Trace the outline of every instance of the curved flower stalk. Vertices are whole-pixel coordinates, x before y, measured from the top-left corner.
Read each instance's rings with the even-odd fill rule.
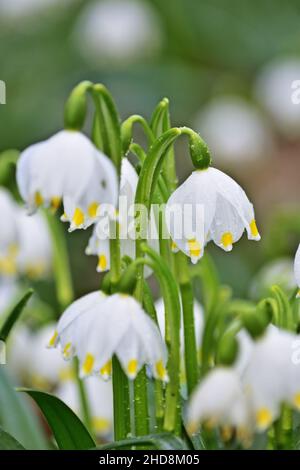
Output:
[[[201,424],[211,427],[218,427],[223,428],[223,437],[230,440],[235,430],[238,437],[242,440],[247,440],[252,430],[248,406],[240,378],[232,368],[219,367],[210,372],[193,393],[187,409],[187,424],[190,435],[196,432]]]
[[[89,403],[92,429],[96,436],[103,439],[112,439],[113,427],[113,400],[112,385],[110,381],[106,382],[95,376],[90,376],[85,381],[85,387],[87,398]],[[77,414],[81,417],[81,408],[76,386],[75,380],[68,380],[60,383],[59,387],[56,390],[55,394],[63,401]]]
[[[255,343],[250,359],[243,378],[245,390],[249,397],[255,418],[257,429],[261,431],[267,429],[280,414],[282,404],[286,403],[298,410],[300,409],[300,371],[299,364],[294,359],[295,346],[299,345],[299,336],[289,332],[275,328],[271,326],[267,330],[264,336]]]
[[[298,285],[299,289],[296,296],[298,297],[296,298],[300,298],[300,245],[299,245],[295,256],[294,263],[294,276],[296,281],[297,287]]]
[[[115,204],[117,196],[117,179],[114,166],[106,156],[97,150],[90,140],[81,132],[74,130],[63,130],[46,140],[31,146],[21,153],[17,166],[17,181],[21,195],[26,203],[29,213],[33,213],[40,206],[56,209],[60,206],[62,199],[64,204],[64,213],[63,220],[70,221],[70,231],[79,228],[85,228],[96,221],[98,208],[101,203]]]
[[[1,224],[0,239],[0,275],[9,276],[15,276],[17,269],[16,265],[19,243],[19,235],[17,222],[18,214],[18,208],[9,193],[4,188],[0,188],[0,208],[1,216],[6,223]]]
[[[45,277],[50,273],[52,262],[52,254],[51,239],[46,221],[39,213],[29,217],[24,210],[20,209],[18,215],[19,245],[19,249],[17,257],[17,267],[18,273],[25,275],[32,279],[39,279]]]
[[[224,173],[214,168],[210,167],[194,171],[189,177],[170,197],[167,204],[166,213],[170,214],[175,210],[175,218],[167,217],[166,222],[173,241],[173,247],[174,251],[182,250],[195,264],[203,255],[205,245],[211,240],[225,251],[231,251],[234,243],[240,239],[245,229],[250,240],[261,240],[256,224],[253,206],[248,199],[244,191],[234,180]],[[190,223],[182,222],[182,215],[188,206],[191,211]]]
[[[155,324],[143,310],[139,303],[131,296],[123,294],[114,294],[108,297],[102,292],[98,291],[87,295],[76,301],[64,312],[57,326],[57,330],[50,342],[50,346],[56,346],[59,342],[64,358],[68,359],[77,354],[80,362],[80,373],[82,377],[92,374],[100,374],[105,380],[111,375],[111,361],[113,354],[117,356],[128,378],[133,380],[144,364],[150,364],[153,377],[168,381],[165,365],[167,357],[166,349],[158,328]]]

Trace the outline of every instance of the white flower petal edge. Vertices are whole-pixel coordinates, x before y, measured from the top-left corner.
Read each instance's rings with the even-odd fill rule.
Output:
[[[125,372],[130,379],[134,379],[141,367],[145,364],[150,365],[154,377],[165,381],[169,380],[166,371],[167,350],[158,328],[143,310],[139,303],[131,296],[123,294],[115,294],[109,297],[100,292],[94,292],[73,303],[63,314],[58,324],[57,329],[50,341],[50,346],[60,345],[64,356],[67,360],[76,354],[79,359],[81,376],[86,376],[92,374],[100,374],[105,380],[111,375],[111,357],[116,354]]]
[[[231,251],[233,244],[240,239],[245,229],[249,239],[256,240],[260,239],[255,220],[253,207],[242,188],[231,177],[216,169],[211,167],[205,170],[196,170],[189,177],[169,198],[166,209],[166,221],[173,243],[174,251],[180,249],[195,263],[203,256],[205,244],[211,239],[220,247],[226,251]]]
[[[34,213],[39,206],[51,207],[55,210],[64,199],[65,211],[63,219],[71,222],[71,230],[78,228],[85,228],[96,220],[98,206],[102,202],[116,203],[118,189],[116,172],[112,164],[106,156],[100,153],[89,139],[79,131],[63,130],[46,140],[33,145],[22,152],[17,165],[17,180],[21,195],[26,203],[29,213]]]
[[[187,422],[189,431],[191,434],[197,431],[199,425],[206,423],[207,425],[234,428],[243,435],[250,431],[249,426],[249,413],[241,382],[239,377],[233,369],[222,367],[216,368],[206,376],[193,393],[187,409]]]
[[[299,365],[293,361],[294,344],[300,344],[300,337],[288,331],[280,330],[273,326],[269,326],[263,337],[254,344],[249,363],[244,375],[243,380],[245,391],[249,398],[255,419],[257,429],[260,431],[266,430],[279,415],[280,409],[282,403],[287,403],[296,409],[300,409],[300,380]]]
[[[296,282],[296,283],[299,288],[298,292],[297,293],[297,298],[300,298],[300,243],[299,245],[295,256],[294,265],[294,275]]]

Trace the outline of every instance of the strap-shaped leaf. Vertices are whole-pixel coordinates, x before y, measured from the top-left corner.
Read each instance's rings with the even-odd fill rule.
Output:
[[[15,323],[16,323],[20,316],[23,310],[33,293],[33,289],[29,289],[22,297],[17,304],[16,304],[8,315],[5,321],[0,330],[0,340],[5,341],[6,341]]]
[[[0,427],[0,450],[25,450],[25,449],[15,438],[5,431]]]
[[[43,413],[52,431],[60,450],[85,450],[95,447],[95,443],[88,431],[80,420],[76,415],[66,404],[56,397],[50,394],[44,392],[28,389],[19,389],[19,391],[25,392],[33,398]]]
[[[28,450],[43,450],[48,448],[44,431],[29,401],[27,396],[18,394],[14,389],[5,370],[6,366],[0,366],[0,420],[1,424],[6,431],[12,435]],[[9,354],[8,356],[8,365],[9,363]]]

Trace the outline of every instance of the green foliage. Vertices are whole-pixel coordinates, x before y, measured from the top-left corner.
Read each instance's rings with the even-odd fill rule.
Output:
[[[25,392],[32,397],[43,413],[52,431],[60,450],[80,450],[89,449],[95,446],[94,442],[88,431],[84,426],[80,420],[70,408],[58,398],[48,393],[27,389],[19,389],[19,391]]]
[[[33,410],[25,396],[22,396],[16,393],[8,376],[5,370],[5,366],[0,366],[0,421],[1,425],[5,431],[14,436],[26,449],[39,450],[45,449],[47,448],[45,436],[42,428]]]
[[[12,436],[10,434],[6,432],[0,427],[0,450],[25,450],[23,446]]]

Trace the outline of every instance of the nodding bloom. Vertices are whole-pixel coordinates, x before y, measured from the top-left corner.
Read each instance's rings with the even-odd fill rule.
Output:
[[[241,439],[245,438],[250,431],[249,411],[241,382],[237,373],[232,368],[219,367],[216,368],[206,376],[193,393],[187,409],[187,425],[190,433],[195,433],[201,424],[211,427],[220,427],[223,432],[224,439],[230,438],[234,430]]]
[[[57,329],[50,341],[49,346],[60,344],[64,358],[68,359],[75,355],[79,357],[81,377],[93,374],[100,374],[104,379],[109,377],[111,373],[111,362],[113,354],[117,356],[125,372],[130,379],[134,379],[141,367],[145,364],[149,364],[153,376],[164,381],[168,380],[166,369],[167,351],[158,328],[134,298],[128,295],[117,293],[107,297],[103,292],[97,291],[85,296],[76,301],[67,308],[58,322]]]
[[[300,337],[287,331],[280,330],[272,326],[267,329],[263,337],[254,344],[248,366],[245,371],[243,379],[245,390],[251,402],[256,423],[256,427],[259,431],[263,431],[269,427],[275,419],[279,416],[281,406],[284,402],[299,410],[300,410],[300,364],[293,359],[294,350],[294,346],[298,344],[299,349]]]
[[[8,191],[3,188],[0,188],[0,210],[3,223],[1,224],[0,237],[0,275],[7,276],[14,276],[16,273],[16,264],[19,242],[19,236],[17,223],[18,211],[18,207],[11,197]]]
[[[100,378],[96,376],[91,376],[86,379],[84,385],[90,408],[91,423],[94,433],[99,437],[112,438],[113,424],[113,398],[112,385],[111,381],[104,381]],[[69,380],[61,383],[55,394],[71,408],[75,413],[83,418],[81,415],[81,407],[76,384],[76,380]]]
[[[19,249],[17,257],[17,266],[18,272],[34,279],[44,277],[50,272],[52,261],[52,252],[50,236],[46,222],[42,215],[38,213],[30,217],[26,213],[23,209],[20,208],[18,218],[19,242]]]
[[[17,166],[17,180],[21,196],[26,203],[29,213],[34,213],[39,206],[50,207],[55,210],[60,206],[62,199],[64,204],[64,211],[63,220],[70,222],[70,231],[79,228],[85,228],[97,220],[99,205],[103,203],[115,204],[117,196],[117,178],[115,168],[109,159],[97,149],[87,137],[79,131],[63,130],[46,140],[31,146],[21,153]]]
[[[210,167],[202,170],[195,170],[181,186],[172,194],[167,203],[166,212],[166,221],[173,243],[173,249],[183,251],[195,263],[203,256],[205,244],[212,239],[216,245],[227,251],[231,251],[233,244],[239,240],[246,228],[249,240],[261,240],[256,224],[253,206],[248,199],[243,189],[229,176],[214,168]]]
[[[300,243],[299,245],[295,256],[294,265],[294,275],[296,282],[296,283],[299,288],[298,292],[297,293],[297,298],[300,298]]]

